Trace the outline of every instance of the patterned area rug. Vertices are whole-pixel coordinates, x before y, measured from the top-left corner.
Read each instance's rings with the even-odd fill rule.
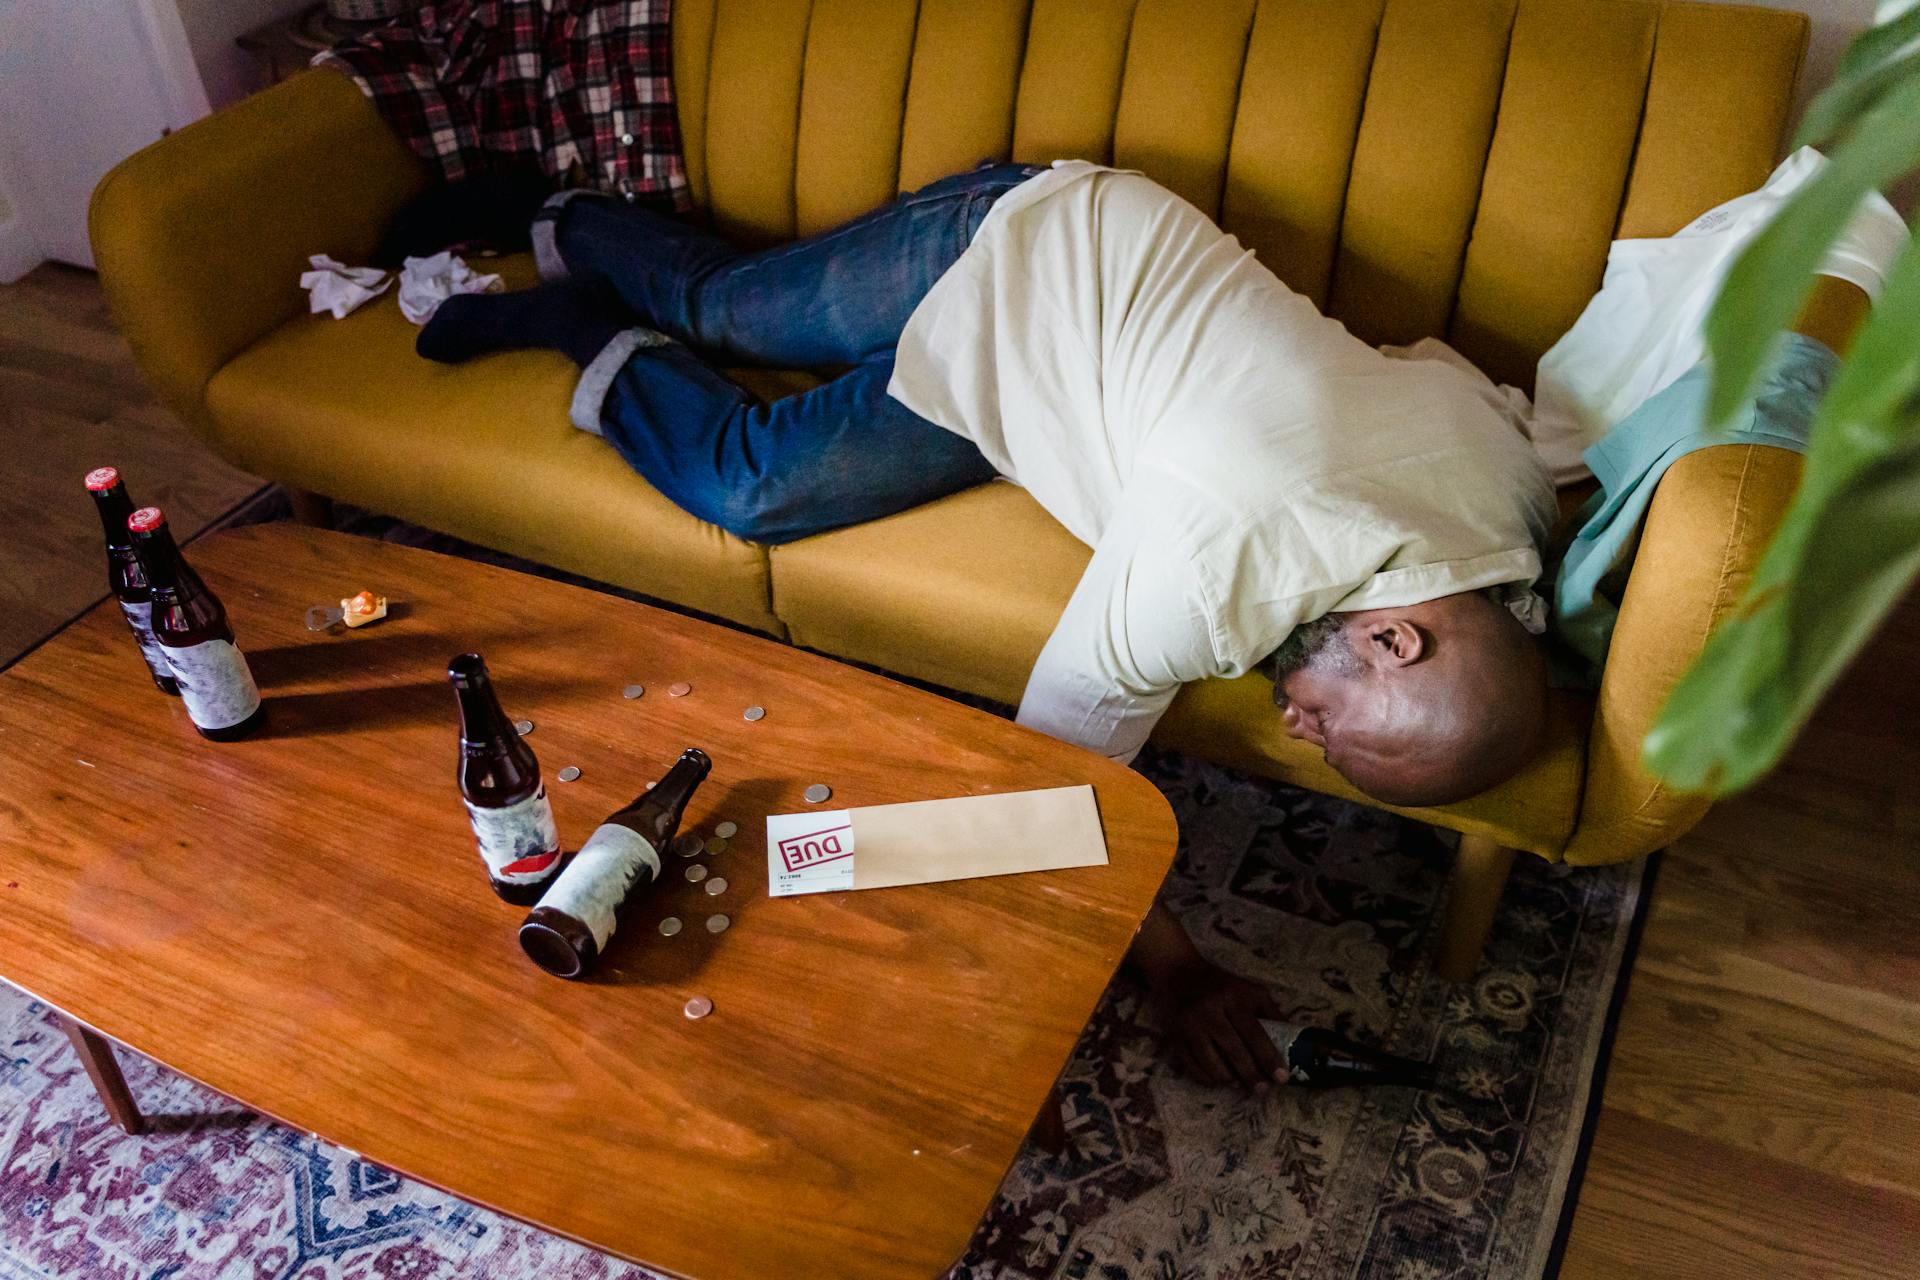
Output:
[[[1268,986],[1296,1019],[1440,1065],[1443,1088],[1425,1096],[1398,1089],[1277,1090],[1262,1098],[1188,1082],[1163,1057],[1139,988],[1117,980],[1089,1025],[1064,1076],[1070,1145],[1060,1157],[1024,1149],[951,1280],[1527,1280],[1544,1275],[1586,1127],[1586,1107],[1642,894],[1643,865],[1574,870],[1521,859],[1476,982],[1453,988],[1428,972],[1451,851],[1428,827],[1166,753],[1148,753],[1141,766],[1173,802],[1183,843],[1170,886],[1176,908],[1212,959]],[[156,1131],[130,1140],[107,1122],[65,1040],[42,1006],[0,987],[0,1280],[82,1277],[121,1280],[642,1280],[650,1274],[417,1185],[322,1141],[269,1122],[132,1054],[122,1053],[130,1083]],[[449,542],[386,522],[365,532],[455,550]]]

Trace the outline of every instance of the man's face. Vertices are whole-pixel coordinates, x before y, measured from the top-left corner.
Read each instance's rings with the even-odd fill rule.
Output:
[[[1296,628],[1273,658],[1272,672],[1276,682],[1276,694],[1288,735],[1319,746],[1333,764],[1341,728],[1364,668],[1339,615],[1327,615]]]

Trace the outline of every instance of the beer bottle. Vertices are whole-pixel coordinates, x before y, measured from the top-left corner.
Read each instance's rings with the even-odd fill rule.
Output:
[[[152,600],[152,626],[176,679],[189,716],[202,736],[215,741],[231,741],[252,732],[265,722],[265,709],[243,653],[238,649],[222,603],[183,559],[160,508],[146,507],[135,511],[128,521],[134,549],[148,581]]]
[[[505,902],[523,906],[536,902],[559,869],[562,848],[536,756],[503,712],[485,663],[480,654],[466,653],[451,659],[447,675],[456,693],[461,721],[461,750],[457,781],[493,891]]]
[[[164,693],[178,696],[179,688],[162,646],[153,633],[151,595],[147,579],[134,551],[128,521],[134,509],[117,468],[100,467],[86,474],[85,485],[94,500],[104,531],[109,587],[123,613],[155,685]]]
[[[562,978],[579,978],[592,969],[615,930],[623,907],[660,878],[663,858],[692,795],[711,770],[710,757],[698,748],[687,748],[662,780],[600,824],[523,923],[518,934],[524,950],[538,966]]]
[[[1261,1020],[1261,1025],[1278,1050],[1294,1085],[1321,1087],[1344,1085],[1396,1085],[1425,1090],[1434,1088],[1437,1073],[1433,1065],[1371,1049],[1319,1028],[1301,1027],[1276,1021]]]

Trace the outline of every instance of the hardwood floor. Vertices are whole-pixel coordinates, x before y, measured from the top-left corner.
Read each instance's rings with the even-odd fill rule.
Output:
[[[1786,763],[1751,793],[1726,802],[1665,855],[1611,1061],[1596,1135],[1561,1274],[1564,1280],[1634,1277],[1703,1280],[1808,1277],[1913,1277],[1920,1274],[1920,812],[1920,596],[1910,596],[1816,717]]]
[[[1665,857],[1632,981],[1562,1272],[1566,1280],[1624,1277],[1689,1280],[1920,1276],[1920,722],[1920,598],[1909,599],[1819,715],[1787,763],[1754,792],[1723,805]],[[109,323],[92,276],[65,268],[43,268],[16,285],[0,287],[0,425],[19,478],[0,495],[0,536],[28,554],[44,536],[34,513],[75,506],[80,451],[96,457],[95,443],[155,439],[176,461],[148,463],[154,477],[136,492],[152,493],[164,471],[219,478],[224,470],[154,403]],[[83,506],[82,533],[96,537]]]
[[[260,487],[262,482],[220,461],[156,400],[110,320],[93,273],[49,263],[0,290],[0,472],[7,479],[0,487],[0,664],[102,596],[106,589],[98,520],[81,484],[85,472],[105,463],[120,466],[136,501],[163,505],[177,534],[190,536]]]

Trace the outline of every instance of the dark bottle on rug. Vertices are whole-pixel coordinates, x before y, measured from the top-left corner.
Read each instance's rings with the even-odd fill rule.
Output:
[[[660,878],[663,858],[694,792],[711,770],[710,757],[698,748],[687,748],[662,780],[609,817],[599,826],[521,925],[519,937],[524,950],[542,969],[564,978],[580,978],[592,969],[616,929],[623,909]]]
[[[1261,1023],[1289,1070],[1291,1084],[1312,1087],[1351,1085],[1398,1085],[1424,1090],[1432,1089],[1436,1082],[1436,1069],[1432,1064],[1392,1055],[1356,1043],[1324,1030],[1262,1019]]]
[[[84,480],[102,521],[106,550],[109,587],[121,609],[155,685],[164,693],[177,696],[180,690],[164,651],[153,631],[151,593],[146,575],[135,553],[128,523],[134,508],[118,470],[112,467],[100,467],[88,473]]]
[[[191,720],[202,736],[215,741],[230,741],[249,734],[265,723],[265,709],[245,658],[237,646],[222,603],[183,559],[159,507],[142,507],[128,521],[134,548],[151,590],[153,631],[164,651]]]
[[[561,867],[562,853],[557,828],[536,757],[502,709],[485,662],[479,654],[467,652],[450,660],[447,676],[456,693],[461,722],[458,784],[493,891],[506,902],[524,907],[538,901]]]

